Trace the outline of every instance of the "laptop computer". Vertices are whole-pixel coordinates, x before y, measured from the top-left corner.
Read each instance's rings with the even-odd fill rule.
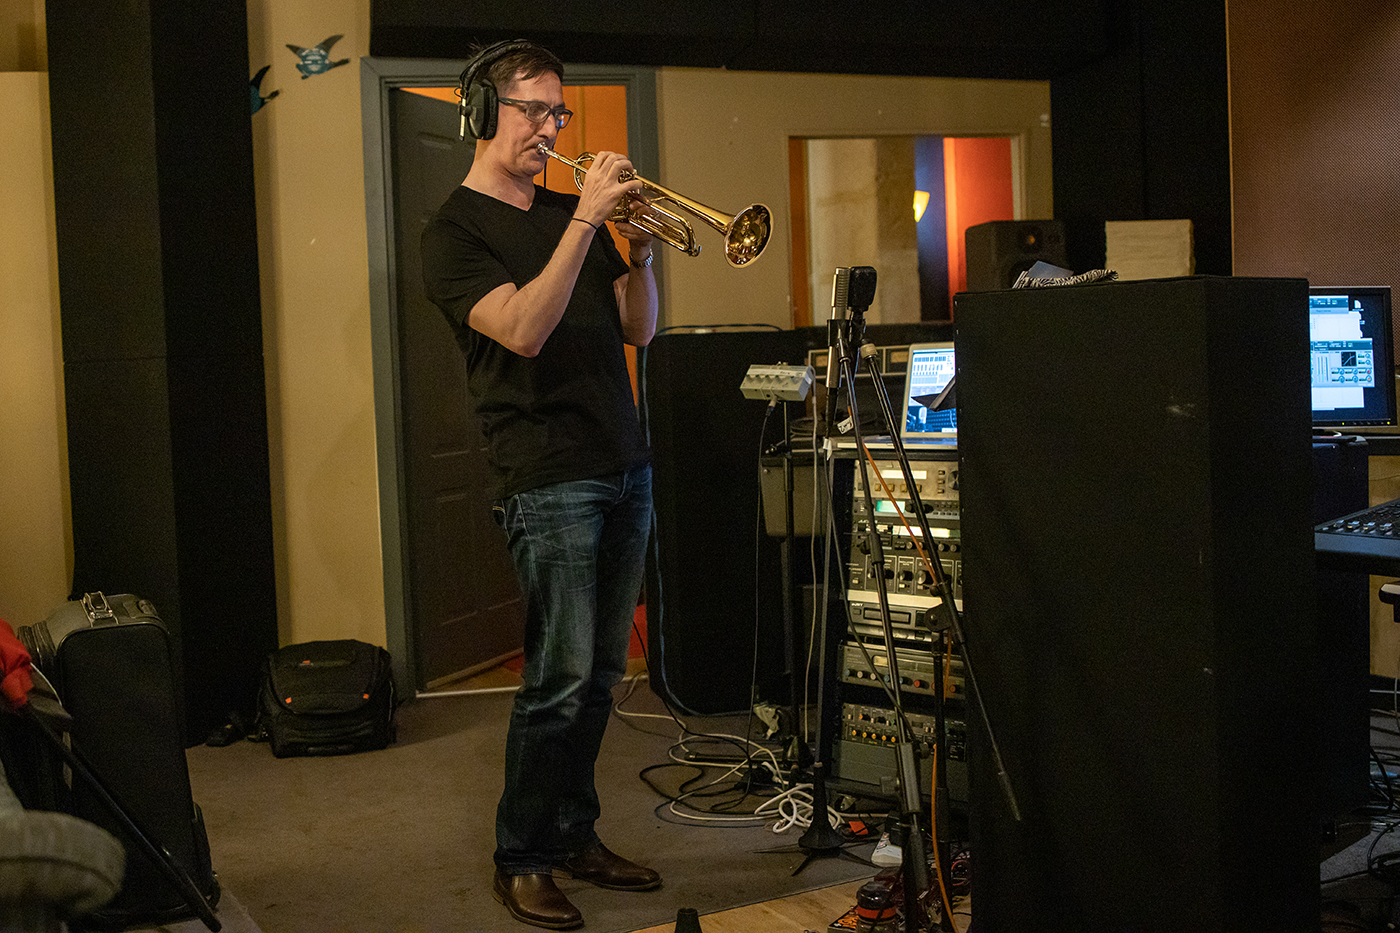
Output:
[[[905,382],[900,436],[904,443],[934,443],[947,445],[955,442],[957,433],[957,410],[948,390],[955,374],[954,346],[952,342],[914,344],[910,346]]]

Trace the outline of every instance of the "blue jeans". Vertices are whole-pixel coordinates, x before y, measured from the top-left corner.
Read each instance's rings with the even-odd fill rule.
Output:
[[[526,603],[523,684],[515,698],[507,736],[504,792],[498,806],[496,865],[503,874],[547,873],[562,860],[585,850],[598,840],[594,825],[600,811],[593,772],[612,704],[611,688],[625,675],[631,626],[641,588],[652,509],[650,464],[643,464],[624,473],[544,486],[496,503]]]

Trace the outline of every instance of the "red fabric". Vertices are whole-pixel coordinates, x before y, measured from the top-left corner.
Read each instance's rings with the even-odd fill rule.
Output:
[[[28,703],[28,695],[33,686],[31,674],[32,663],[30,654],[16,636],[10,624],[0,618],[0,693],[10,708],[18,710]]]

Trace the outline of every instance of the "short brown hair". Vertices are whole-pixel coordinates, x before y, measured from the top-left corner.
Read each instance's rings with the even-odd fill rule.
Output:
[[[564,67],[560,59],[547,49],[531,42],[519,47],[513,48],[490,63],[479,79],[491,83],[501,94],[514,80],[529,80],[547,72],[555,73],[562,82],[564,75]]]

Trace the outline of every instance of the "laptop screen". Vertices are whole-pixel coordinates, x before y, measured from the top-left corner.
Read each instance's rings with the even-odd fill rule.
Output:
[[[938,411],[932,407],[955,374],[954,344],[950,342],[940,343],[915,344],[910,346],[905,386],[901,436],[903,440],[934,439],[948,439],[956,436],[957,424],[957,412],[955,407],[945,405]]]
[[[1310,286],[1309,295],[1312,384],[1312,421],[1314,427],[1369,426],[1393,425],[1396,421],[1396,408],[1391,325],[1390,290],[1388,286],[1358,287]]]

